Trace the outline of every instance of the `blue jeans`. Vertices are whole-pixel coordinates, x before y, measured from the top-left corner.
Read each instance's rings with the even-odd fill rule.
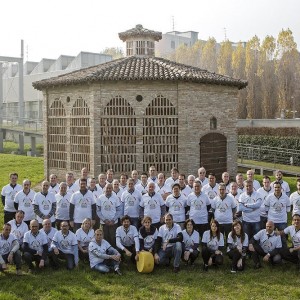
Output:
[[[173,262],[174,267],[179,267],[182,253],[182,243],[180,242],[176,242],[173,246],[167,247],[165,251],[161,248],[158,252],[159,259],[159,263],[162,264],[168,265],[171,258],[174,257],[174,264]]]
[[[111,269],[115,270],[119,268],[119,262],[118,262],[114,260],[107,260],[109,259],[105,260],[101,263],[99,263],[93,267],[93,269],[101,273],[108,273]]]
[[[284,230],[287,226],[287,223],[274,223],[275,227],[276,228],[280,231]]]
[[[247,233],[249,240],[257,233],[261,230],[261,225],[260,221],[256,222],[249,222],[243,221],[243,229],[245,233]]]

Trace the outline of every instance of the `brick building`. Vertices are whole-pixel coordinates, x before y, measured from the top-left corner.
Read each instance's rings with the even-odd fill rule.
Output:
[[[244,81],[213,73],[197,68],[177,63],[161,58],[154,57],[154,45],[161,37],[161,33],[145,29],[140,25],[118,35],[126,44],[127,57],[73,72],[33,83],[34,87],[43,92],[45,176],[55,172],[62,179],[67,171],[72,171],[79,176],[82,167],[88,167],[91,174],[96,176],[111,167],[117,174],[124,173],[129,174],[132,170],[147,171],[150,165],[155,165],[158,171],[168,173],[172,167],[178,167],[180,171],[186,174],[196,174],[199,166],[203,165],[209,171],[214,171],[219,175],[227,169],[231,174],[236,174],[237,142],[236,121],[237,91],[248,84]]]

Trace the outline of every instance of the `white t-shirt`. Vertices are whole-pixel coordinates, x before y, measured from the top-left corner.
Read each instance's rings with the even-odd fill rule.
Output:
[[[245,233],[244,232],[245,236],[243,243],[241,240],[241,238],[240,236],[236,236],[233,240],[232,233],[231,231],[228,236],[227,243],[227,244],[231,244],[234,248],[242,249],[244,247],[248,247],[249,243],[249,239],[247,234]],[[231,251],[230,250],[229,246],[228,248],[227,246],[227,252]]]
[[[56,211],[55,215],[56,219],[61,220],[70,220],[69,211],[70,211],[69,206],[70,208],[70,200],[72,195],[71,193],[67,193],[64,195],[62,195],[59,193],[55,195],[56,201]]]
[[[140,183],[136,185],[135,184],[135,189],[139,191],[142,195],[146,194],[148,191],[148,186],[147,182],[144,186],[143,184],[142,182]]]
[[[255,234],[253,238],[257,241],[259,241],[260,246],[261,246],[265,253],[268,253],[272,251],[276,248],[281,248],[282,246],[281,238],[280,235],[277,235],[273,232],[269,237],[266,231],[266,229],[264,229]]]
[[[53,193],[55,196],[58,192],[59,194],[59,184],[57,183],[56,185],[52,186],[50,184],[48,192]]]
[[[38,206],[41,213],[45,216],[49,215],[52,210],[53,204],[54,203],[56,203],[56,200],[54,194],[49,192],[45,195],[40,192],[39,192],[35,194],[33,202],[33,205],[37,205]],[[55,221],[55,215],[53,214],[50,219],[52,223],[53,222]],[[42,223],[43,219],[38,216],[36,216],[39,223]]]
[[[26,224],[23,220],[21,224],[17,224],[15,220],[12,220],[8,222],[11,226],[11,234],[12,234],[17,238],[20,245],[23,243],[23,239],[25,234],[29,229],[27,224]]]
[[[113,248],[106,240],[102,240],[100,245],[97,243],[96,243],[95,239],[91,239],[93,240],[89,243],[88,249],[89,251],[89,255],[90,267],[92,268],[98,264],[103,263],[103,261],[106,259],[98,256],[104,255],[104,256],[108,254],[109,252],[109,255],[116,254],[114,255],[119,254],[116,249]]]
[[[121,199],[121,202],[122,200],[124,210],[123,215],[127,215],[133,218],[138,218],[139,216],[139,208],[142,195],[140,192],[135,189],[134,190],[132,193],[127,190],[123,192]]]
[[[158,237],[161,237],[162,239],[162,243],[161,247],[162,246],[164,245],[162,244],[171,239],[176,238],[179,233],[182,233],[181,226],[175,223],[174,223],[172,228],[168,228],[166,224],[160,226],[158,233]],[[169,243],[168,242],[167,247],[171,247],[175,244],[173,243]]]
[[[184,250],[189,250],[194,248],[192,247],[196,244],[199,244],[200,240],[200,237],[198,231],[194,230],[190,236],[185,229],[182,231],[183,237],[183,241],[185,248]]]
[[[151,196],[147,193],[142,196],[142,199],[140,203],[140,206],[144,208],[144,216],[148,216],[152,218],[152,223],[154,224],[160,222],[161,214],[161,207],[165,205],[165,203],[162,197],[159,193],[155,193]]]
[[[267,217],[267,212],[266,212],[264,203],[267,196],[273,192],[271,188],[269,189],[271,190],[267,191],[263,188],[265,187],[261,187],[261,188],[256,191],[260,194],[260,195],[262,199],[262,202],[260,210],[260,216],[265,217]]]
[[[36,218],[33,208],[33,200],[36,193],[32,190],[31,189],[27,195],[26,195],[23,190],[20,190],[16,195],[14,201],[16,203],[18,203],[18,209],[24,211],[25,215],[23,220],[26,221],[30,221]]]
[[[8,254],[12,249],[12,245],[15,240],[17,240],[17,239],[13,234],[9,234],[8,238],[6,240],[4,237],[2,233],[0,235],[0,255],[2,256]]]
[[[135,248],[137,252],[138,252],[140,248],[139,239],[139,235],[137,230],[135,226],[131,225],[130,225],[127,231],[123,226],[119,226],[116,231],[116,244],[119,249],[124,250],[124,246],[131,247],[129,246],[135,245]]]
[[[265,210],[268,211],[268,219],[269,221],[273,221],[275,223],[286,223],[287,221],[287,214],[290,210],[290,201],[288,196],[284,193],[283,192],[279,198],[279,199],[273,194],[275,193],[271,193],[265,200],[264,204],[265,206]]]
[[[94,230],[92,229],[89,230],[87,234],[82,228],[79,228],[76,232],[76,237],[78,242],[80,242],[81,247],[88,247],[89,244],[92,239],[93,239],[94,235]]]
[[[260,194],[255,191],[253,191],[250,195],[246,192],[242,193],[240,196],[239,203],[249,209],[251,209],[251,211],[242,211],[243,221],[248,222],[260,222],[260,210],[262,203],[262,198]]]
[[[297,190],[296,192],[292,193],[290,197],[290,203],[293,207],[292,215],[297,214],[295,213],[300,214],[300,195]]]
[[[11,184],[7,184],[2,188],[1,195],[4,196],[5,196],[5,200],[4,211],[11,212],[15,212],[16,210],[14,207],[14,199],[17,193],[22,190],[22,186],[18,184],[17,184],[13,187],[12,188]]]
[[[82,223],[85,218],[89,218],[92,219],[92,205],[96,203],[95,202],[94,196],[91,191],[87,190],[87,191],[84,195],[79,191],[72,194],[70,201],[74,206],[74,222],[77,223]]]
[[[208,222],[208,215],[207,206],[211,205],[210,204],[210,201],[208,197],[205,193],[201,192],[198,196],[193,192],[188,196],[187,200],[187,204],[190,208],[189,214],[189,218],[193,219],[193,221],[197,224],[207,224]]]
[[[96,201],[97,209],[97,214],[100,219],[100,224],[105,224],[104,220],[113,220],[116,224],[118,221],[117,209],[120,205],[119,199],[113,192],[110,197],[107,197],[106,194],[102,194]]]
[[[299,247],[300,245],[300,230],[296,231],[295,226],[293,225],[292,225],[288,226],[288,227],[284,229],[284,233],[287,234],[289,234],[291,236],[293,247]]]
[[[165,203],[168,208],[169,206],[169,210],[168,212],[172,214],[173,218],[173,221],[176,223],[185,221],[185,208],[187,204],[187,200],[185,196],[181,194],[180,195],[178,198],[174,197],[172,193],[171,195],[168,196]]]
[[[31,231],[30,230],[26,232],[24,236],[23,243],[28,243],[30,249],[34,250],[41,253],[42,251],[43,253],[43,245],[49,244],[48,243],[47,237],[45,233],[39,230],[37,234],[38,235],[33,235]]]
[[[217,236],[213,237],[210,237],[210,230],[208,230],[204,232],[202,239],[202,243],[206,243],[208,248],[213,251],[219,250],[218,249],[219,247],[223,247],[224,245],[224,237],[222,233],[220,233],[220,239],[218,240]]]
[[[227,194],[225,198],[222,200],[219,195],[213,199],[211,203],[211,207],[215,210],[214,215],[215,219],[220,223],[218,224],[228,224],[233,222],[233,214],[232,210],[237,207],[236,206],[235,200],[230,196]]]
[[[217,182],[214,187],[211,187],[210,184],[207,184],[203,186],[201,191],[207,195],[211,202],[218,194],[218,189],[219,185]]]
[[[156,183],[155,192],[161,194],[162,197],[165,194],[169,194],[171,193],[171,189],[170,186],[169,186],[164,183],[164,185],[160,186],[157,184]]]
[[[51,246],[52,248],[56,245],[57,248],[64,253],[72,254],[76,255],[73,252],[73,246],[74,246],[78,244],[76,236],[73,232],[69,231],[68,231],[67,235],[63,235],[61,230],[55,233]]]
[[[42,228],[41,230],[40,228],[40,231],[45,233],[47,237],[48,243],[48,250],[50,251],[51,244],[54,236],[55,234],[58,230],[56,228],[52,227],[51,228],[49,232],[44,232],[46,231]]]

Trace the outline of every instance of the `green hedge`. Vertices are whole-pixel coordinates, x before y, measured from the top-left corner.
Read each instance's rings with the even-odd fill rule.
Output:
[[[259,145],[273,147],[283,148],[296,150],[300,150],[300,139],[299,137],[289,136],[274,136],[254,135],[239,135],[238,137],[238,141],[239,143],[255,145]]]

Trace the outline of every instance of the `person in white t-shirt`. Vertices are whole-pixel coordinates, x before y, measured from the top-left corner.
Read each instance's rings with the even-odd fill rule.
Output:
[[[143,172],[141,175],[141,178],[140,183],[136,184],[135,187],[139,192],[141,192],[142,195],[146,194],[148,191],[148,180],[147,173]]]
[[[95,224],[96,214],[96,204],[93,193],[87,189],[87,179],[81,177],[80,182],[80,190],[72,195],[70,201],[70,212],[69,210],[70,218],[70,225],[75,231],[80,228],[82,223],[85,218],[90,218],[92,221],[92,226],[96,225]]]
[[[287,226],[287,213],[290,212],[290,200],[289,198],[282,190],[280,182],[275,182],[273,186],[274,186],[274,193],[272,193],[266,198],[264,203],[265,209],[268,215],[268,221],[273,221],[275,226],[278,230],[284,230]]]
[[[289,235],[291,239],[292,243],[291,247],[287,247],[285,244],[281,252],[283,259],[287,260],[293,263],[297,264],[298,271],[300,272],[300,214],[294,214],[292,220],[292,225],[289,226],[279,233],[282,235]]]
[[[198,180],[201,182],[202,187],[207,184],[209,183],[209,181],[207,177],[206,176],[206,169],[204,167],[200,167],[198,170],[198,177],[195,179]]]
[[[2,203],[4,207],[4,223],[6,223],[13,219],[15,215],[16,210],[14,206],[14,199],[17,193],[22,190],[22,186],[21,185],[17,183],[18,179],[18,174],[16,173],[12,173],[8,175],[10,180],[9,184],[5,185],[2,189],[1,193]]]
[[[157,174],[156,176],[157,172],[155,166],[150,166],[149,168],[149,172],[148,183],[151,182],[157,183],[158,181]]]
[[[70,213],[69,215],[70,207],[70,200],[73,193],[71,193],[67,192],[67,183],[61,181],[59,191],[55,196],[56,202],[56,210],[55,214],[56,222],[56,227],[59,231],[60,227],[60,223],[63,221],[68,221],[69,223],[70,217]]]
[[[87,218],[85,219],[84,219],[82,224],[80,228],[76,231],[76,236],[78,244],[78,246],[79,258],[83,261],[88,261],[89,257],[88,248],[90,241],[93,239],[94,235],[94,231],[92,227],[91,220],[92,219]]]
[[[292,215],[296,214],[300,214],[300,178],[297,179],[297,183],[296,185],[297,191],[293,192],[290,196],[290,203],[293,209],[292,210]]]
[[[55,225],[56,200],[55,197],[54,193],[50,193],[49,191],[49,187],[50,185],[48,181],[43,181],[42,186],[42,191],[35,194],[33,201],[34,210],[41,229],[42,227],[42,221],[45,219],[50,219],[52,223],[52,227],[56,226]]]
[[[257,234],[253,236],[249,243],[249,250],[252,254],[252,258],[254,263],[254,268],[256,269],[261,268],[260,257],[261,256],[263,257],[263,261],[272,263],[273,265],[282,263],[281,256],[280,254],[282,246],[282,241],[280,235],[277,235],[274,230],[276,225],[271,221],[266,222],[266,229],[260,230]]]
[[[58,193],[59,191],[59,185],[57,177],[57,175],[53,174],[51,174],[49,178],[50,186],[49,185],[49,190],[48,190],[49,192],[54,194],[54,195]]]
[[[66,260],[68,270],[72,270],[76,266],[78,265],[78,244],[77,239],[75,234],[69,230],[69,226],[68,222],[64,221],[61,224],[61,230],[56,232],[53,238],[51,245],[52,250],[51,254],[52,263],[55,269],[59,268],[59,263],[58,258]]]
[[[220,227],[218,221],[213,219],[212,219],[210,223],[210,230],[205,231],[202,238],[202,251],[203,265],[203,269],[204,271],[208,271],[208,267],[214,264],[215,265],[222,265],[223,263],[223,251],[222,253],[224,246],[224,237],[221,231],[220,232]]]
[[[0,272],[7,270],[7,263],[11,263],[10,264],[14,263],[16,266],[16,271],[17,275],[22,275],[21,267],[22,263],[21,258],[21,254],[19,250],[19,244],[16,237],[15,236],[11,234],[11,225],[9,224],[4,224],[2,233],[0,235]]]
[[[17,210],[15,215],[15,219],[8,222],[11,226],[11,234],[13,234],[18,240],[21,249],[23,243],[23,239],[25,234],[29,229],[27,224],[23,221],[24,219],[24,212],[21,210]]]
[[[31,189],[31,184],[30,180],[26,179],[23,182],[23,190],[19,191],[16,195],[14,201],[14,205],[16,210],[21,210],[25,213],[24,218],[24,222],[29,226],[31,220],[35,219],[36,216],[35,216],[33,204],[33,200],[36,193]]]
[[[108,273],[112,268],[117,275],[122,275],[119,265],[121,260],[121,256],[119,252],[114,248],[104,239],[104,235],[102,229],[96,229],[94,237],[91,241],[88,248],[89,254],[90,267],[95,270],[101,273]]]
[[[74,174],[72,172],[68,172],[67,171],[66,176],[67,192],[70,194],[72,194],[79,190],[79,187],[76,183],[75,185]]]
[[[254,178],[254,172],[251,168],[250,170],[248,170],[246,174],[247,176],[247,180],[252,180],[253,182],[253,187],[254,191],[257,191],[261,186],[259,182],[255,179]]]
[[[112,184],[108,183],[106,186],[105,193],[99,196],[96,202],[97,210],[97,214],[103,227],[103,231],[105,236],[108,243],[114,247],[115,247],[115,238],[116,230],[118,226],[118,220],[122,213],[121,208],[121,204],[118,197],[114,194]]]
[[[167,197],[171,194],[171,188],[165,182],[165,175],[163,173],[159,173],[157,179],[158,177],[158,183],[157,181],[155,192],[160,194],[162,197],[164,201],[165,201]]]
[[[179,170],[176,168],[172,168],[171,171],[171,175],[170,177],[166,179],[165,184],[168,185],[171,189],[172,187],[175,183],[178,183]]]
[[[280,170],[276,170],[275,173],[276,180],[271,183],[271,187],[273,188],[275,182],[280,182],[282,190],[282,192],[283,192],[288,196],[290,196],[290,189],[289,184],[285,181],[283,179],[283,175],[281,171]]]
[[[232,225],[232,230],[229,234],[227,240],[227,253],[229,257],[232,261],[231,266],[231,273],[236,273],[237,269],[239,271],[243,271],[245,266],[246,256],[246,255],[248,248],[249,241],[247,233],[244,232],[243,227],[241,222],[237,220],[235,220]]]
[[[151,217],[152,221],[152,225],[156,227],[158,229],[163,221],[163,216],[165,215],[166,209],[165,203],[160,194],[155,192],[155,183],[153,182],[149,182],[148,185],[148,192],[142,196],[142,198],[140,204],[140,217],[141,221],[145,216],[147,216]]]
[[[170,265],[170,258],[175,258],[173,263],[174,269],[173,268],[174,273],[178,273],[180,269],[180,261],[182,253],[182,243],[183,237],[181,227],[177,224],[173,222],[173,218],[172,214],[168,213],[165,216],[165,224],[159,228],[158,235],[155,244],[154,255],[155,263],[158,265]]]
[[[39,229],[39,222],[36,220],[32,220],[30,223],[30,230],[25,233],[23,241],[23,258],[28,267],[28,273],[32,273],[34,269],[33,260],[38,268],[43,268],[48,265],[48,256],[47,258],[48,250],[48,242],[46,234]]]
[[[188,218],[185,222],[184,230],[182,231],[183,239],[183,250],[182,257],[186,264],[190,263],[190,265],[193,265],[199,254],[199,250],[198,249],[200,241],[200,237],[198,231],[195,230],[195,224],[193,220]]]
[[[139,235],[136,227],[132,225],[131,224],[130,216],[126,215],[121,218],[121,223],[122,225],[117,228],[116,233],[116,244],[117,248],[121,254],[125,255],[130,258],[133,263],[138,260],[138,256],[140,249],[139,239]]]

